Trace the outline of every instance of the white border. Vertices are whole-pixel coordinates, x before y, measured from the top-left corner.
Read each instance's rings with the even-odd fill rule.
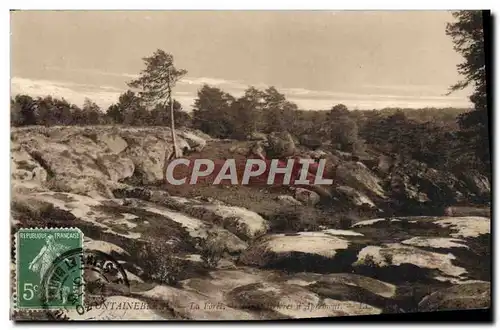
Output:
[[[135,2],[124,0],[114,2],[99,0],[73,1],[52,0],[38,1],[5,0],[1,2],[2,9],[0,19],[2,48],[1,59],[3,75],[1,92],[5,93],[3,98],[6,108],[0,113],[3,117],[1,122],[6,127],[0,131],[4,136],[0,138],[1,155],[6,158],[0,164],[5,180],[1,188],[1,205],[0,209],[7,213],[10,205],[10,188],[8,184],[10,177],[9,163],[7,158],[10,153],[10,142],[8,100],[10,99],[10,76],[9,9],[137,9],[141,10],[148,9],[231,9],[235,10],[252,9],[309,9],[364,10],[368,9],[377,10],[408,10],[412,9],[423,10],[480,9],[493,9],[494,14],[500,13],[499,7],[500,1],[484,0],[466,1],[462,0],[446,1],[425,0],[415,1],[387,1],[351,0],[339,2],[314,0],[300,1],[295,0],[281,1],[273,1],[265,0],[227,1],[215,0],[209,1],[197,0],[158,1],[144,0]],[[10,276],[6,270],[10,268],[10,240],[3,239],[5,246],[0,249],[4,270],[1,274],[2,291],[0,296],[3,300],[1,308],[4,312],[1,324],[2,328],[12,328],[13,324],[6,315],[10,305],[9,289],[8,285]],[[153,326],[166,326],[170,328],[191,327],[197,326],[204,327],[220,327],[224,324],[208,324],[204,323],[192,324],[157,324]],[[247,324],[250,328],[281,327],[291,327],[293,323],[284,324]],[[387,325],[372,326],[357,324],[338,324],[342,327],[379,328]],[[456,328],[458,324],[446,326],[421,325],[417,327],[428,329]],[[4,233],[10,232],[10,214],[5,214],[3,221],[5,228]],[[121,327],[142,328],[142,324],[129,325],[121,323],[113,325]],[[92,325],[93,328],[102,329],[108,328],[110,324]],[[41,327],[51,328],[55,324],[41,325]],[[75,328],[83,328],[87,326],[71,324]],[[495,137],[496,152],[500,141]],[[298,327],[306,327],[311,326],[300,322]],[[402,328],[413,327],[409,324],[397,326]],[[495,44],[498,44],[498,33],[495,33]],[[496,195],[494,201],[497,205],[500,197]],[[336,324],[322,324],[323,327],[330,327]],[[498,174],[494,183],[498,187]],[[238,326],[239,324],[229,324],[225,326]],[[495,95],[498,90],[495,84]],[[499,305],[497,300],[495,306]],[[316,326],[320,324],[311,324]]]

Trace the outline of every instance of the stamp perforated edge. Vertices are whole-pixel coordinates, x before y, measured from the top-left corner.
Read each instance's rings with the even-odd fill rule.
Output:
[[[15,275],[13,279],[13,286],[11,302],[11,309],[10,318],[13,319],[14,313],[22,311],[29,311],[44,312],[48,310],[43,308],[20,308],[17,306],[18,288],[18,275],[19,271],[18,267],[19,253],[19,242],[18,237],[20,233],[24,231],[43,230],[43,231],[72,230],[79,232],[81,239],[80,244],[83,250],[84,248],[84,234],[79,228],[75,227],[22,227],[17,230],[14,235],[14,247],[15,251],[14,256],[14,266]],[[85,299],[84,294],[81,299]]]

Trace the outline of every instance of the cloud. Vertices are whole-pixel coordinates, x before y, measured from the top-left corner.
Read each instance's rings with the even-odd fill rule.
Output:
[[[329,109],[336,104],[342,103],[352,109],[379,109],[387,107],[421,108],[426,107],[471,107],[467,97],[451,96],[421,95],[416,96],[387,94],[336,92],[311,90],[302,88],[281,88],[277,87],[279,91],[286,95],[287,99],[297,104],[299,108],[312,110]],[[87,97],[91,99],[104,109],[116,101],[120,94],[124,92],[126,88],[121,88],[105,85],[98,85],[80,84],[68,81],[62,81],[31,79],[14,76],[11,80],[11,95],[22,93],[34,96],[42,96],[51,95],[57,97],[63,97],[71,102],[81,106]],[[185,110],[191,111],[196,97],[196,90],[191,87],[199,87],[206,83],[220,88],[236,97],[242,96],[243,92],[249,85],[236,81],[205,77],[185,77],[179,84],[174,93],[174,98],[180,102]],[[252,84],[260,89],[266,88],[265,84]]]
[[[337,104],[343,104],[352,110],[364,110],[381,109],[390,107],[409,108],[422,108],[429,107],[442,108],[447,107],[466,108],[471,106],[467,102],[459,100],[455,101],[441,100],[433,100],[417,98],[411,99],[392,99],[384,100],[370,99],[362,100],[358,99],[340,98],[314,99],[288,97],[289,100],[297,104],[301,109],[314,110],[326,110]]]
[[[118,97],[123,91],[117,88],[110,86],[99,86],[80,84],[64,81],[43,80],[14,77],[11,80],[11,95],[22,94],[27,94],[33,96],[41,96],[41,97],[49,95],[57,97],[64,98],[70,102],[81,106],[86,98],[89,98],[102,107],[107,107],[118,99]]]
[[[46,70],[57,71],[70,72],[79,73],[83,73],[93,75],[107,76],[118,77],[133,79],[137,78],[139,76],[138,74],[124,73],[119,73],[99,70],[93,69],[75,69],[63,68],[52,66],[47,66],[43,68]]]
[[[120,94],[126,90],[117,87],[82,84],[66,81],[43,80],[37,79],[31,79],[19,77],[13,77],[11,80],[11,95],[24,94],[43,97],[49,95],[60,98],[64,98],[68,101],[82,107],[85,98],[89,98],[96,103],[103,109],[105,109],[118,100]],[[195,93],[183,91],[175,91],[174,98],[180,102],[186,110],[190,110],[194,103]]]

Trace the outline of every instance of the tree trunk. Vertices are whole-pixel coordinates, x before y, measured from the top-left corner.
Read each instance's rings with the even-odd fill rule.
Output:
[[[163,178],[165,183],[168,184],[166,177],[166,170],[170,161],[176,158],[180,158],[182,155],[177,144],[175,129],[174,118],[174,111],[172,95],[172,90],[169,84],[168,93],[169,91],[170,110],[171,132],[171,136],[173,144],[173,151],[169,150],[166,150],[165,155],[163,170]],[[170,80],[169,83],[170,85]]]
[[[174,108],[172,94],[172,90],[170,86],[170,75],[169,77],[169,91],[170,111],[171,131],[173,144],[174,150],[173,158],[178,158],[182,156],[178,146],[177,144],[175,131],[174,116]]]

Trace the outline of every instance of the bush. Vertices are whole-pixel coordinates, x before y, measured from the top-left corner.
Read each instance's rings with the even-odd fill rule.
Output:
[[[222,258],[227,249],[224,243],[221,238],[217,237],[217,235],[213,233],[209,233],[207,238],[201,239],[200,242],[201,253],[201,257],[206,266],[210,268],[216,268],[219,262]]]
[[[345,229],[343,230],[349,229],[351,228],[353,224],[359,220],[359,218],[355,215],[351,213],[347,214],[344,214],[340,215],[339,221],[339,225],[340,229]]]
[[[159,240],[153,240],[153,241],[145,243],[140,247],[137,260],[137,265],[145,271],[144,277],[157,282],[173,286],[177,284],[183,271],[182,260],[174,257],[174,254],[169,245]]]

